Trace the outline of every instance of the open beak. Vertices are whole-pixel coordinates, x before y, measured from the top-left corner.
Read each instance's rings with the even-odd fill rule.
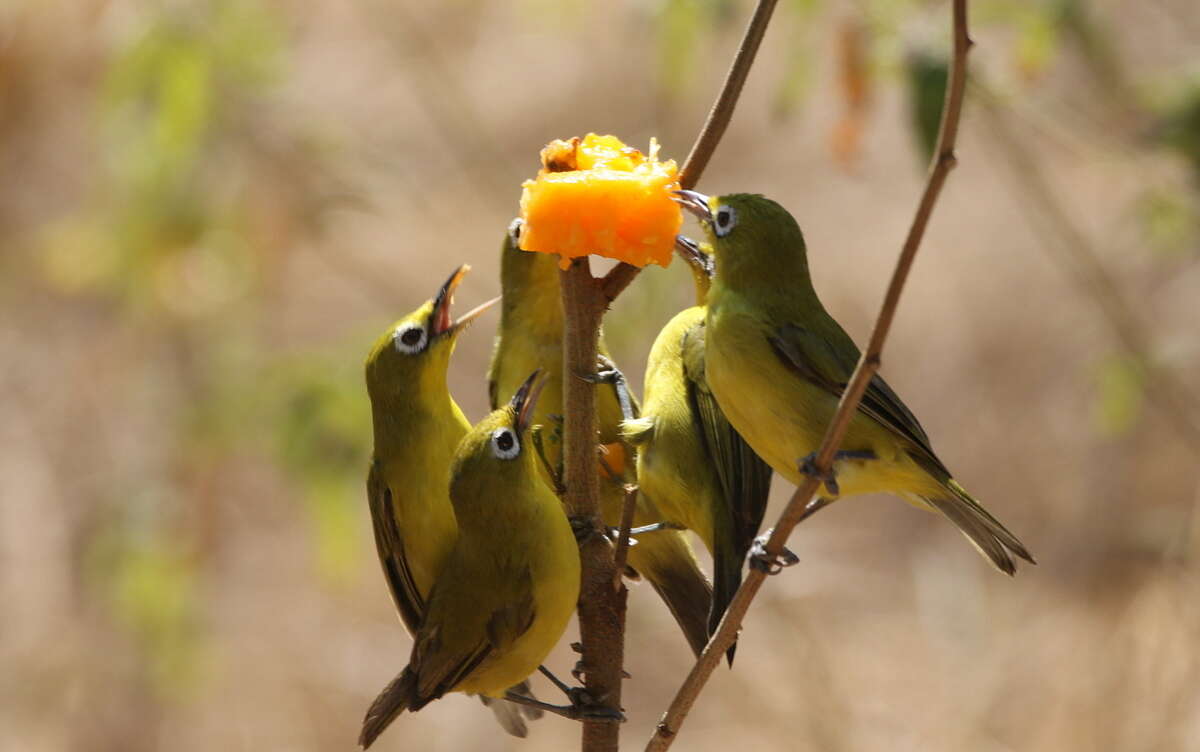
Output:
[[[455,320],[451,328],[452,331],[457,332],[464,328],[480,315],[495,305],[502,300],[502,296],[498,296],[475,307]]]
[[[672,198],[686,210],[702,222],[712,222],[712,213],[709,204],[709,197],[704,194],[690,190],[679,190],[673,192]]]
[[[451,320],[450,311],[455,291],[470,268],[466,263],[456,269],[441,287],[434,300],[431,331],[433,336],[438,336],[450,330],[453,325]]]
[[[539,397],[548,379],[542,378],[543,374],[540,368],[534,371],[517,390],[510,403],[516,414],[515,430],[522,435],[529,427]]]
[[[500,301],[500,296],[488,301],[467,312],[456,320],[451,320],[451,308],[455,291],[470,268],[466,263],[455,270],[442,286],[434,299],[431,330],[433,336],[439,336],[451,332],[458,332],[476,318]]]
[[[701,271],[711,279],[715,271],[712,257],[702,251],[696,241],[682,235],[676,235],[674,248],[677,255],[692,267]]]

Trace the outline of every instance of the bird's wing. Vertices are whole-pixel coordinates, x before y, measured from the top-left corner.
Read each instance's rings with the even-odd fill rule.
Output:
[[[418,634],[409,666],[416,674],[416,695],[418,702],[416,709],[452,690],[490,655],[494,647],[486,638],[470,642],[463,640],[461,635],[455,635],[452,628],[449,634],[444,634],[440,624],[428,624]]]
[[[388,585],[402,621],[409,632],[415,634],[421,622],[425,605],[416,585],[406,558],[403,539],[394,514],[393,495],[384,478],[378,461],[372,461],[367,482],[369,503],[377,549]]]
[[[684,333],[682,345],[683,368],[691,410],[696,418],[704,446],[714,466],[732,518],[735,553],[739,564],[758,533],[766,507],[770,489],[772,469],[753,450],[727,420],[709,388],[705,375],[705,326],[702,320]]]
[[[503,653],[532,626],[536,614],[530,573],[526,568],[520,577],[504,578],[504,585],[482,593],[478,591],[479,583],[468,578],[440,578],[430,593],[430,611],[428,621],[417,635],[411,663],[417,674],[417,695],[423,699],[434,699],[453,689],[492,654]],[[453,571],[454,563],[447,563],[447,570]]]
[[[785,324],[777,328],[769,340],[776,353],[788,367],[801,377],[840,398],[858,361],[860,352],[848,335],[831,319],[831,325],[820,332],[792,323]],[[932,469],[949,474],[934,453],[924,429],[898,396],[879,375],[874,375],[871,380],[859,406],[859,410],[909,442],[916,451],[909,453]]]
[[[505,650],[532,626],[536,613],[531,576],[527,568],[517,584],[517,597],[508,601],[491,613],[486,626],[487,640],[496,650]]]

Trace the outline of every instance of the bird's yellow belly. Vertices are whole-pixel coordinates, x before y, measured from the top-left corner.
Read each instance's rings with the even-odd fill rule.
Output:
[[[559,519],[552,519],[548,534],[543,538],[544,546],[540,546],[538,560],[530,563],[533,568],[535,618],[530,627],[508,646],[495,651],[472,673],[456,687],[455,691],[501,697],[508,689],[524,680],[537,669],[562,636],[578,602],[580,583],[580,568],[577,545],[565,517],[556,511]]]
[[[657,512],[657,516],[663,520],[678,524],[696,533],[711,552],[713,545],[712,515],[703,513],[712,509],[712,501],[708,497],[709,489],[702,487],[703,482],[716,483],[704,463],[708,460],[698,456],[683,456],[691,446],[684,446],[685,451],[672,454],[652,441],[638,453],[638,478],[639,492]]]
[[[394,493],[393,510],[404,547],[404,555],[418,591],[423,599],[427,599],[429,592],[457,538],[458,532],[457,522],[449,496],[449,469],[454,450],[465,429],[455,426],[438,432],[431,430],[424,435],[429,436],[425,453],[405,457],[385,469],[385,477],[403,479],[388,484]]]
[[[807,382],[781,362],[762,333],[743,326],[710,326],[707,371],[707,379],[727,418],[758,454],[781,475],[797,486],[805,479],[799,467],[803,459],[816,451],[838,404],[836,398],[822,388]],[[853,418],[841,447],[842,451],[873,451],[875,459],[848,459],[836,461],[834,469],[841,496],[883,492],[919,491],[929,485],[928,476],[914,463],[891,432],[859,412]]]

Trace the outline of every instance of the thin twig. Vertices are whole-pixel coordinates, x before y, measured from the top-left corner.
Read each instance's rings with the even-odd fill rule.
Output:
[[[622,579],[625,570],[628,552],[631,543],[630,538],[630,532],[633,522],[638,492],[638,486],[630,484],[624,487],[625,494],[615,550],[613,555],[614,565],[614,588],[619,589],[623,586]]]
[[[720,92],[680,172],[679,179],[682,188],[691,189],[696,185],[727,128],[770,21],[777,0],[759,0],[738,48]],[[632,281],[640,271],[639,267],[622,262],[608,272],[601,282],[602,293],[610,304]]]
[[[867,348],[862,355],[823,439],[815,461],[816,472],[807,477],[792,497],[777,523],[766,545],[767,555],[777,557],[782,553],[784,544],[795,526],[804,516],[810,500],[818,490],[819,477],[828,473],[835,453],[870,381],[880,365],[882,348],[893,320],[898,301],[931,214],[947,176],[957,161],[954,153],[965,88],[967,54],[972,43],[967,32],[966,0],[953,0],[954,54],[935,158],[918,208],[897,263]],[[670,747],[696,699],[740,629],[743,617],[766,577],[760,569],[751,568],[728,608],[718,628],[676,695],[646,747],[646,752],[660,752]]]

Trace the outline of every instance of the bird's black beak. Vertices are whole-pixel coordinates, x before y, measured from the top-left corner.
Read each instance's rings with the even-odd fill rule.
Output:
[[[470,265],[464,264],[457,268],[441,287],[434,299],[431,320],[431,330],[432,336],[439,336],[451,332],[457,332],[499,301],[499,297],[486,302],[468,312],[456,320],[452,320],[451,314],[454,292],[470,269]]]
[[[529,428],[536,404],[548,379],[542,378],[543,374],[540,368],[532,373],[518,389],[510,401],[510,405],[516,414],[515,429],[519,435],[524,433]]]
[[[709,278],[713,277],[715,269],[712,257],[702,251],[697,242],[683,235],[676,235],[674,248],[677,255],[694,268],[700,271]]]
[[[690,190],[679,190],[673,192],[673,198],[684,209],[693,215],[702,222],[712,222],[712,213],[709,204],[709,197],[704,194]]]

